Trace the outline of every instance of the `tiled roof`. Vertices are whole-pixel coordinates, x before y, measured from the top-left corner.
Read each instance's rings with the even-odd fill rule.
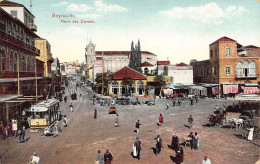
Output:
[[[142,67],[148,67],[155,66],[150,63],[146,61],[144,62],[139,66]]]
[[[188,66],[188,65],[182,62],[178,64],[175,65],[178,66]]]
[[[102,52],[103,52],[103,55],[123,55],[121,54],[126,55],[131,55],[131,51],[100,51],[96,51],[95,54],[98,55],[102,55]],[[146,54],[153,55],[153,53],[146,51],[141,51],[141,54]]]
[[[157,61],[157,65],[170,65],[170,61]]]
[[[258,47],[253,45],[249,45],[244,47],[247,47],[245,48],[252,49],[256,49],[260,48],[260,47]]]
[[[237,42],[237,41],[232,39],[225,36],[221,38],[210,44],[211,45],[218,42],[223,42],[228,41]]]
[[[147,79],[147,77],[140,73],[128,67],[125,67],[116,72],[112,75],[112,79],[117,80],[129,79],[138,80],[143,80]]]

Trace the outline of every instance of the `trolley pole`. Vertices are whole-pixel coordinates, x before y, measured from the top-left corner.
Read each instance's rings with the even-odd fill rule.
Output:
[[[36,102],[38,101],[38,97],[37,99],[38,94],[37,87],[38,87],[37,80],[37,70],[36,59],[35,62],[35,85],[36,93],[35,91],[36,97]]]

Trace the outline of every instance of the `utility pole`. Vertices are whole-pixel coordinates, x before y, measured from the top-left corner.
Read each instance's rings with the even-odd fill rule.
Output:
[[[17,55],[17,75],[18,89],[18,95],[20,95],[20,86],[19,75],[19,71],[20,67],[19,66],[20,62],[19,59],[19,55]]]
[[[102,96],[104,92],[104,76],[103,78],[104,70],[104,63],[103,54],[103,50],[102,53]]]
[[[37,99],[38,94],[37,87],[38,87],[37,82],[37,70],[36,59],[35,62],[35,85],[36,89],[35,87],[36,91],[36,102],[38,101],[38,97]]]

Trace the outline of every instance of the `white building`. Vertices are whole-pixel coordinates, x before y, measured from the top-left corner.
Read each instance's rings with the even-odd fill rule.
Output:
[[[69,64],[65,65],[65,73],[67,77],[75,77],[76,75],[76,66],[72,64]]]
[[[89,75],[90,79],[94,80],[97,73],[102,73],[102,68],[104,73],[105,72],[115,72],[123,68],[124,67],[129,65],[130,58],[131,54],[131,51],[95,51],[95,46],[90,40],[90,42],[86,47],[85,60],[86,58],[86,70],[87,68],[92,74],[93,75]],[[141,51],[141,63],[145,62],[149,62],[151,64],[156,67],[157,63],[157,55],[147,51]],[[91,71],[88,69],[92,69],[92,71]]]

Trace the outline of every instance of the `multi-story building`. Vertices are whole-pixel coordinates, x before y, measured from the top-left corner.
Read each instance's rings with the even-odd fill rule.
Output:
[[[38,38],[35,41],[35,47],[39,49],[40,49],[40,56],[39,56],[35,58],[44,62],[44,76],[46,77],[50,77],[51,75],[51,67],[52,59],[51,46],[47,40],[46,39]]]
[[[0,7],[2,8],[11,15],[15,18],[17,18],[29,28],[33,31],[37,31],[37,27],[34,23],[34,19],[35,17],[24,5],[9,1],[5,0],[0,0]]]
[[[86,47],[85,59],[86,61],[87,74],[88,78],[94,81],[95,77],[97,73],[108,72],[108,71],[113,72],[115,72],[121,69],[126,66],[128,66],[130,61],[130,57],[132,53],[132,51],[96,51],[95,48],[96,47],[90,40],[90,42]],[[153,65],[157,66],[157,55],[147,51],[140,51],[141,53],[141,63],[148,62]],[[91,75],[90,71],[91,72],[93,73]]]
[[[11,119],[16,118],[20,115],[22,110],[31,100],[27,99],[19,100],[17,98],[25,96],[35,96],[44,94],[44,87],[36,87],[39,86],[44,85],[41,79],[43,78],[42,65],[44,63],[34,58],[40,55],[40,50],[34,47],[34,40],[38,37],[30,28],[18,19],[9,14],[5,10],[0,7],[0,71],[0,121],[8,122]]]
[[[212,84],[218,84],[218,90],[221,95],[234,94],[241,92],[250,93],[259,93],[260,91],[257,87],[260,80],[260,72],[259,68],[260,60],[260,48],[252,45],[248,46],[243,46],[237,42],[237,41],[227,37],[223,37],[209,45],[209,60],[200,61],[192,63],[194,70],[194,82],[199,83],[204,83]]]
[[[172,65],[168,66],[168,76],[171,76],[172,78],[172,84],[193,84],[193,67],[184,63],[178,63],[180,64]]]
[[[76,66],[72,64],[66,64],[65,67],[65,73],[67,77],[71,78],[76,76]]]

